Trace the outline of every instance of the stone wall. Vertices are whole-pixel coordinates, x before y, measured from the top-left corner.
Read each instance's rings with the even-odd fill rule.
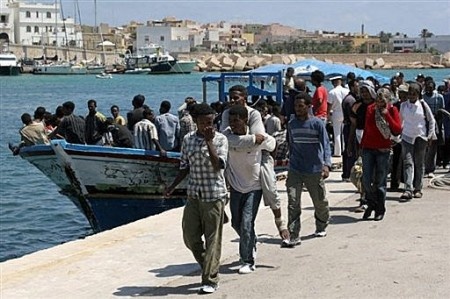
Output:
[[[450,67],[450,55],[434,56],[428,53],[403,53],[381,54],[307,54],[303,55],[285,54],[263,54],[259,55],[237,54],[230,54],[192,53],[188,55],[178,55],[179,59],[193,59],[197,60],[197,67],[199,71],[243,71],[270,64],[290,64],[303,59],[316,59],[331,63],[340,63],[368,69],[392,69],[413,68],[417,69],[426,68],[441,68]]]
[[[197,64],[196,71],[240,71],[253,69],[261,66],[275,63],[290,64],[302,59],[308,59],[313,58],[332,63],[342,63],[363,68],[374,69],[381,68],[386,69],[419,68],[439,68],[450,67],[450,53],[438,56],[433,56],[428,53],[400,53],[380,54],[376,53],[372,54],[305,54],[301,55],[297,54],[262,54],[258,55],[246,54],[214,54],[207,52],[197,52],[193,53],[176,55],[179,59],[196,60]],[[48,57],[52,57],[57,54],[61,59],[66,60],[72,59],[76,57],[78,62],[96,59],[103,62],[107,65],[117,64],[123,60],[119,58],[118,53],[110,52],[92,51],[80,49],[67,49],[51,47],[10,45],[10,51],[14,52],[17,57],[21,58],[25,57],[30,58],[40,57],[44,54]]]
[[[56,47],[48,46],[44,47],[40,46],[30,46],[10,45],[9,50],[15,54],[19,58],[35,58],[43,56],[50,57],[57,55],[63,60],[72,60],[76,55],[76,60],[80,63],[83,59],[88,61],[96,59],[102,62],[105,62],[106,65],[111,65],[119,61],[119,57],[117,53],[111,52],[106,51],[106,52],[86,50],[81,49],[77,48],[60,48],[56,49]]]

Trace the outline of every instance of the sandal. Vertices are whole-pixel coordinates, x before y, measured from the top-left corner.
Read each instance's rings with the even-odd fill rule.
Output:
[[[410,191],[406,191],[400,196],[400,200],[401,199],[404,201],[408,201],[412,199],[413,197],[411,192]]]
[[[414,198],[422,198],[423,195],[421,191],[419,190],[415,190],[413,194]]]

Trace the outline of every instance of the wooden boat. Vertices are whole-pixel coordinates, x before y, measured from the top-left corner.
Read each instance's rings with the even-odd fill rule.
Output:
[[[84,214],[95,232],[106,230],[146,217],[157,214],[172,208],[184,206],[186,198],[186,180],[180,184],[170,198],[165,198],[163,194],[166,186],[172,182],[178,173],[179,169],[179,153],[168,153],[168,157],[160,157],[159,152],[139,149],[133,149],[73,144],[68,143],[63,140],[53,140],[50,145],[38,145],[21,148],[19,155],[37,168],[61,189],[61,193],[67,196]]]

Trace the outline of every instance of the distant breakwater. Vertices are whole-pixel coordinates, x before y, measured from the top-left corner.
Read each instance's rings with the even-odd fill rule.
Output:
[[[440,68],[450,68],[450,52],[442,55],[432,55],[429,53],[381,53],[345,54],[256,54],[220,53],[216,54],[208,52],[193,52],[189,53],[171,53],[181,60],[193,60],[197,61],[196,71],[209,72],[236,71],[241,71],[250,70],[261,66],[278,63],[283,64],[290,64],[303,59],[315,59],[331,63],[340,63],[354,66],[365,69],[417,69]],[[51,57],[57,55],[64,60],[68,60],[76,58],[78,62],[95,60],[103,62],[107,65],[119,64],[124,61],[118,54],[111,51],[94,51],[75,48],[58,48],[50,46],[43,47],[39,46],[10,45],[10,51],[14,53],[20,58],[32,58],[44,56]]]
[[[398,53],[380,54],[376,53],[372,54],[276,54],[261,54],[257,55],[241,54],[234,53],[230,54],[212,54],[208,53],[196,54],[192,53],[188,55],[178,55],[179,59],[195,59],[197,62],[197,70],[217,72],[222,71],[244,71],[271,64],[290,64],[305,59],[315,59],[331,63],[337,63],[349,65],[364,69],[417,69],[440,68],[450,68],[450,53],[443,55],[434,56],[428,53]]]

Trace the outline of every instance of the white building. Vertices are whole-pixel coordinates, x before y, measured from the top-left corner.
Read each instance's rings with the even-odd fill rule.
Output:
[[[190,29],[186,27],[157,26],[138,26],[136,32],[136,49],[144,47],[150,44],[156,44],[160,46],[166,50],[170,52],[177,53],[190,53],[190,41],[189,39]]]
[[[0,43],[7,42],[13,42],[14,40],[14,33],[12,23],[12,16],[10,15],[10,11],[8,7],[7,6],[7,2],[2,0],[0,2]]]
[[[413,52],[417,50],[425,51],[426,49],[430,49],[432,48],[442,53],[450,52],[450,35],[434,35],[425,39],[421,37],[404,37],[396,36],[390,39],[389,41],[392,45],[394,52]]]
[[[61,12],[59,1],[55,1],[55,3],[34,3],[17,0],[9,0],[8,6],[12,20],[12,25],[14,33],[14,38],[13,42],[17,44],[28,45],[36,45],[67,46],[82,47],[82,33],[75,24],[74,19],[67,17],[63,19]]]

